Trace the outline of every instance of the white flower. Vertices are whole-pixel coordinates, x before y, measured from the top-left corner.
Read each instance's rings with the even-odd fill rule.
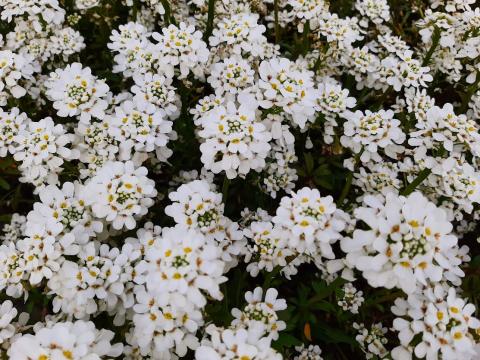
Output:
[[[354,76],[357,83],[357,88],[360,89],[366,86],[370,87],[374,87],[379,85],[382,86],[382,82],[379,81],[380,59],[365,46],[361,48],[355,47],[347,48],[343,55],[344,57],[343,62],[348,66],[347,70]]]
[[[10,222],[5,224],[2,229],[3,234],[0,236],[0,240],[4,245],[11,242],[15,243],[21,238],[25,235],[26,221],[26,217],[21,215],[17,213],[13,213]]]
[[[211,186],[207,181],[201,180],[195,180],[181,186],[175,191],[170,193],[169,198],[174,202],[165,208],[165,213],[169,216],[173,217],[176,223],[201,232],[206,236],[215,237],[216,233],[221,232],[225,225],[225,219],[223,215],[224,206],[222,202],[222,195],[218,193],[211,191]]]
[[[407,293],[413,292],[419,284],[427,285],[427,281],[438,282],[442,280],[444,271],[457,268],[457,264],[452,264],[449,258],[451,250],[457,243],[457,237],[451,234],[452,224],[448,221],[446,212],[427,200],[421,193],[416,192],[406,197],[390,193],[385,196],[367,196],[363,199],[366,206],[355,209],[354,214],[357,219],[362,221],[371,229],[367,230],[356,229],[353,233],[353,238],[344,238],[341,242],[341,249],[347,253],[346,261],[361,271],[363,276],[372,287],[400,288]]]
[[[15,98],[22,98],[26,93],[26,89],[18,83],[23,79],[27,79],[31,78],[33,73],[39,70],[38,68],[38,64],[35,64],[31,56],[17,54],[9,50],[0,51],[0,106],[3,106],[7,105],[7,100],[11,95]]]
[[[17,298],[21,296],[24,292],[24,286],[21,282],[25,276],[26,266],[25,261],[21,254],[17,249],[15,243],[11,242],[6,244],[0,245],[0,289],[5,290],[7,295]]]
[[[319,84],[318,91],[318,97],[316,101],[319,107],[319,111],[323,113],[327,119],[335,119],[337,115],[341,115],[348,109],[355,107],[356,103],[356,99],[352,97],[349,97],[349,89],[342,88],[341,84],[330,78],[326,78]]]
[[[53,34],[50,38],[49,50],[52,55],[58,54],[63,56],[64,60],[68,58],[68,56],[79,52],[85,48],[84,39],[79,32],[69,27],[66,27]]]
[[[172,24],[162,29],[162,34],[157,33],[153,33],[152,36],[159,43],[156,45],[164,58],[164,62],[174,66],[179,64],[180,70],[180,78],[186,78],[190,71],[195,71],[195,68],[206,62],[209,54],[206,44],[202,39],[202,33],[199,31],[195,31],[195,27],[181,22],[178,27]]]
[[[471,333],[480,330],[480,321],[473,316],[475,312],[475,306],[458,297],[454,288],[450,288],[437,285],[433,287],[428,287],[421,292],[409,295],[407,300],[398,298],[392,308],[393,313],[398,316],[393,323],[393,327],[397,331],[401,346],[395,348],[392,352],[393,359],[411,359],[413,354],[418,358],[435,358],[440,355],[442,359],[448,360],[463,359],[475,359],[477,354],[474,348],[477,341]],[[413,343],[413,337],[419,334],[418,342]]]
[[[480,137],[478,124],[474,121],[467,118],[465,114],[456,115],[453,109],[453,105],[448,103],[442,108],[434,106],[426,112],[426,119],[425,123],[419,123],[419,130],[410,134],[409,144],[424,150],[437,148],[441,146],[450,153],[460,151],[463,147],[470,151],[473,155],[478,156],[480,153]],[[417,156],[422,156],[424,152],[419,152]]]
[[[329,14],[329,5],[328,1],[322,0],[288,0],[286,3],[292,7],[292,13],[300,20],[302,24],[308,21],[312,21],[311,27],[315,29],[320,19]],[[300,32],[303,32],[303,26],[299,27]]]
[[[119,144],[112,134],[111,125],[108,118],[100,122],[93,122],[89,124],[84,124],[80,123],[76,129],[76,133],[74,149],[80,153],[79,158],[80,161],[88,167],[86,169],[80,168],[80,177],[83,178],[93,176],[108,160],[115,160],[119,151]]]
[[[159,111],[162,117],[176,118],[179,114],[178,106],[180,101],[178,96],[175,92],[176,88],[172,84],[172,79],[158,74],[145,73],[147,74],[135,74],[134,77],[135,84],[131,90],[135,95],[133,101],[138,109],[142,111],[145,111],[150,114]]]
[[[36,19],[40,27],[41,23],[37,15],[41,15],[42,20],[46,23],[51,23],[58,24],[63,23],[65,12],[59,5],[57,0],[2,0],[1,4],[2,8],[1,15],[2,20],[11,21],[13,16],[17,17],[26,14]]]
[[[349,311],[353,314],[358,314],[358,310],[364,300],[363,296],[363,292],[356,289],[352,283],[346,283],[343,287],[343,297],[338,301],[338,305],[345,311]]]
[[[254,83],[254,75],[255,73],[247,61],[238,56],[234,56],[224,60],[221,62],[213,64],[211,69],[211,73],[207,80],[214,89],[217,95],[221,95],[225,93],[230,94],[236,94],[245,89],[252,86]]]
[[[392,55],[382,60],[382,66],[387,69],[388,74],[386,80],[388,84],[394,87],[395,91],[400,91],[404,87],[413,87],[417,88],[422,87],[427,87],[427,82],[431,82],[434,78],[429,74],[430,68],[428,67],[422,67],[420,62],[417,60],[412,58],[413,53],[411,50],[407,50],[397,58]]]
[[[256,121],[256,109],[253,104],[246,101],[237,108],[232,101],[223,106],[218,106],[207,113],[202,117],[201,122],[203,129],[197,134],[206,141],[199,146],[202,153],[201,159],[206,169],[216,174],[225,171],[227,177],[231,179],[239,175],[243,177],[252,170],[259,171],[265,166],[265,159],[270,148],[269,141],[271,137],[262,123]]]
[[[334,135],[336,134],[335,129],[338,125],[336,120],[338,116],[342,116],[348,109],[355,107],[356,103],[356,99],[348,96],[350,90],[342,88],[341,84],[330,78],[327,78],[319,84],[318,91],[318,97],[316,101],[319,110],[325,117],[325,133],[324,138],[326,143],[332,143]]]
[[[468,213],[473,212],[473,205],[480,202],[480,174],[468,163],[453,158],[449,158],[442,161],[441,165],[433,169],[434,174],[430,177],[436,180],[428,185],[434,188],[437,195],[448,197],[463,210]]]
[[[296,346],[295,349],[299,354],[295,356],[293,360],[323,360],[323,356],[322,358],[321,353],[322,352],[319,346],[317,345],[309,345],[307,348],[304,343],[300,346]]]
[[[368,194],[374,195],[378,193],[386,194],[389,192],[397,192],[402,186],[401,180],[398,178],[399,174],[398,164],[394,163],[382,162],[380,163],[367,163],[365,167],[360,167],[358,173],[354,174],[353,184],[360,187],[362,196],[360,198]]]
[[[149,35],[149,33],[146,28],[142,25],[138,23],[132,22],[122,25],[120,25],[118,30],[113,30],[110,39],[111,41],[108,45],[109,49],[116,51],[119,51],[133,48],[139,43],[141,39]]]
[[[358,335],[355,338],[359,344],[367,359],[371,359],[376,356],[380,358],[384,358],[388,355],[388,351],[385,347],[388,341],[385,335],[389,329],[383,327],[381,323],[377,323],[373,324],[369,330],[362,324],[353,323],[353,327],[358,331]]]
[[[56,184],[58,180],[58,174],[62,169],[63,160],[76,157],[75,153],[66,147],[71,141],[71,136],[67,134],[64,127],[60,124],[55,124],[51,118],[46,118],[36,122],[29,121],[25,129],[20,130],[14,141],[19,145],[15,149],[14,159],[21,162],[19,168],[22,172],[22,176],[21,181],[28,182],[38,185],[45,182],[49,184]]]
[[[24,260],[24,264],[25,278],[29,281],[31,285],[38,285],[43,278],[50,279],[54,273],[58,271],[63,260],[63,252],[62,246],[48,230],[42,225],[33,224],[25,230],[26,236],[24,239],[18,241],[16,245],[19,252]],[[64,245],[67,247],[70,245],[67,241]]]
[[[209,95],[199,100],[196,106],[189,111],[193,116],[195,125],[200,127],[202,117],[215,108],[225,103],[224,98],[225,97],[213,95]]]
[[[228,54],[244,55],[249,54],[254,57],[258,57],[264,55],[264,46],[267,42],[266,38],[263,34],[266,30],[265,26],[258,24],[259,18],[259,14],[248,12],[242,12],[220,19],[213,31],[212,35],[209,39],[209,44],[214,47],[224,46],[229,49]]]
[[[125,309],[133,306],[133,298],[127,294],[130,289],[127,284],[131,281],[134,263],[139,259],[141,252],[130,243],[124,245],[121,250],[117,248],[111,248],[105,244],[101,245],[97,242],[91,241],[83,247],[78,256],[77,262],[65,261],[59,271],[49,280],[48,285],[51,294],[55,295],[52,302],[54,312],[60,312],[80,318],[96,313],[100,310],[115,314],[114,325],[123,325]]]
[[[286,326],[285,322],[279,320],[277,312],[287,309],[287,305],[285,299],[277,299],[278,291],[273,288],[268,289],[265,294],[265,299],[263,299],[263,291],[261,287],[256,287],[253,292],[249,291],[245,293],[245,299],[248,303],[242,311],[236,308],[231,311],[234,318],[231,324],[231,327],[237,329],[243,328],[247,329],[256,327],[258,322],[259,323],[264,326],[265,336],[274,340],[278,340],[278,332],[284,330]]]
[[[215,245],[222,248],[222,259],[229,263],[230,267],[236,265],[236,262],[232,263],[239,254],[244,253],[245,243],[242,232],[238,229],[238,225],[223,215],[224,207],[222,200],[222,195],[211,190],[211,184],[204,180],[195,180],[182,185],[175,191],[170,193],[169,196],[173,203],[165,208],[165,213],[169,216],[173,217],[176,223],[189,229],[193,229],[200,232],[205,236],[207,240],[213,240]]]
[[[318,32],[324,37],[331,47],[341,49],[350,48],[353,42],[364,39],[356,17],[348,18],[350,17],[341,18],[335,13],[326,12],[323,16],[319,17],[319,25]],[[331,60],[327,57],[327,61]]]
[[[74,322],[62,322],[50,324],[45,327],[36,330],[34,335],[26,334],[19,337],[13,342],[8,352],[8,357],[21,360],[57,358],[76,359],[98,359],[106,357],[116,357],[121,354],[123,347],[120,343],[113,345],[109,342],[113,341],[114,333],[108,330],[97,330],[93,322],[88,322],[79,320]]]
[[[295,68],[295,64],[285,58],[274,58],[270,60],[262,62],[259,67],[259,87],[263,94],[263,99],[259,102],[260,106],[264,108],[279,107],[292,116],[294,122],[302,128],[304,128],[307,121],[313,121],[316,108],[316,103],[317,92],[313,87],[313,73],[307,70],[301,71]]]
[[[16,137],[20,132],[24,130],[30,120],[25,113],[20,113],[19,109],[15,107],[10,110],[12,111],[6,112],[2,109],[0,109],[0,157],[4,157],[7,156],[7,153],[14,154],[16,151]]]
[[[75,183],[65,182],[61,189],[54,185],[48,185],[39,193],[40,201],[33,204],[33,210],[27,215],[27,228],[36,224],[44,226],[49,231],[56,236],[61,243],[71,243],[84,244],[88,242],[89,238],[102,231],[102,223],[94,219],[91,213],[91,209],[85,205],[85,191],[83,186],[79,183]],[[79,250],[72,248],[64,249],[69,256]]]
[[[218,328],[213,325],[209,325],[205,330],[209,338],[203,340],[201,346],[195,351],[195,360],[212,360],[237,359],[274,360],[281,360],[282,356],[270,347],[271,340],[266,337],[261,337],[262,325],[258,328],[240,329],[226,329]]]
[[[384,150],[386,155],[395,159],[397,153],[402,152],[403,148],[399,145],[403,143],[405,139],[405,135],[400,127],[400,121],[393,118],[394,114],[392,110],[382,110],[373,113],[367,109],[364,113],[359,110],[355,112],[347,112],[343,115],[347,120],[344,125],[344,134],[341,138],[342,145],[351,148],[355,154],[361,153],[360,160],[367,163],[371,158],[377,162],[382,161],[378,153],[380,148]]]
[[[13,305],[13,304],[10,300],[6,300],[1,303],[0,308],[0,342],[2,343],[13,336],[15,332],[15,327],[11,323],[13,319],[17,316],[17,309]]]
[[[220,291],[219,285],[228,279],[222,276],[224,269],[224,263],[221,259],[221,250],[213,244],[206,241],[205,237],[200,233],[180,225],[173,228],[164,228],[161,237],[155,240],[154,245],[145,250],[145,261],[140,262],[137,268],[137,272],[144,275],[146,287],[149,292],[156,296],[169,293],[174,293],[177,304],[181,306],[187,302],[191,303],[198,308],[203,308],[206,303],[206,295],[218,300],[222,299],[223,295]]]
[[[168,359],[177,357],[184,357],[189,349],[194,349],[198,347],[198,340],[195,334],[199,327],[203,324],[202,313],[194,308],[193,305],[188,303],[181,305],[174,303],[174,299],[171,299],[172,304],[168,304],[168,298],[151,296],[146,291],[136,291],[136,297],[138,302],[135,306],[135,314],[133,318],[134,327],[132,333],[132,338],[129,342],[137,345],[142,356],[150,355],[151,358]]]
[[[115,108],[115,114],[107,117],[109,125],[109,133],[118,142],[120,152],[119,159],[124,161],[133,160],[138,158],[145,159],[145,153],[151,152],[161,148],[165,148],[169,140],[169,135],[172,131],[172,122],[162,118],[162,114],[154,108],[139,110],[134,102],[128,100],[123,102]]]
[[[426,89],[420,90],[414,88],[410,88],[405,90],[405,95],[408,112],[414,113],[417,120],[416,127],[420,129],[426,125],[427,119],[427,111],[434,107],[435,103],[435,99],[427,95]]]
[[[86,185],[85,192],[85,204],[91,206],[93,214],[99,218],[105,218],[106,222],[111,222],[114,229],[121,229],[124,227],[128,229],[133,229],[136,224],[135,219],[147,214],[147,209],[154,203],[153,199],[157,193],[155,189],[154,182],[147,177],[147,169],[143,167],[135,169],[132,162],[107,162]]]
[[[342,211],[337,209],[332,197],[331,196],[321,197],[318,190],[305,187],[296,192],[292,192],[289,197],[283,197],[277,210],[276,215],[272,220],[275,225],[279,225],[290,234],[288,247],[302,254],[314,255],[318,254],[321,257],[329,259],[335,258],[331,245],[342,237],[340,233],[345,227],[345,222],[343,218]]]
[[[380,24],[384,22],[388,22],[390,19],[390,8],[388,4],[387,0],[357,0],[354,7],[358,10],[361,15],[367,17],[375,24]]]
[[[254,221],[244,231],[245,236],[251,240],[247,247],[247,253],[245,257],[245,262],[248,263],[247,269],[251,276],[257,276],[260,271],[264,269],[270,273],[276,266],[285,267],[287,266],[286,258],[294,254],[294,252],[288,248],[288,232],[283,229],[279,226],[273,226],[271,222]]]
[[[108,104],[105,99],[108,95],[109,91],[108,85],[91,74],[90,68],[83,68],[81,63],[74,63],[66,66],[64,69],[58,69],[53,73],[50,74],[50,78],[46,83],[47,90],[46,95],[54,102],[53,107],[57,110],[57,114],[62,117],[73,116],[79,116],[80,121],[84,123],[90,122],[91,118],[103,119]]]

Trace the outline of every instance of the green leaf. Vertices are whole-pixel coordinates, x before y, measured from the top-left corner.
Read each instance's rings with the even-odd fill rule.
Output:
[[[5,190],[10,190],[11,186],[10,185],[5,179],[1,178],[0,179],[0,188],[4,189]]]
[[[276,346],[287,347],[291,347],[301,345],[302,341],[293,336],[289,334],[284,333],[280,333],[278,340],[275,343]]]
[[[305,160],[306,170],[307,174],[308,174],[312,173],[314,166],[314,160],[311,154],[312,153],[305,153],[304,156]]]

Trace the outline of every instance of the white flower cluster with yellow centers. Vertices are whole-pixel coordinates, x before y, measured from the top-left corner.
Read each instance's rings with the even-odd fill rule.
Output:
[[[0,358],[89,360],[113,358],[175,360],[180,358],[254,360],[350,358],[473,360],[480,358],[480,325],[473,297],[478,278],[478,246],[470,243],[477,237],[480,203],[480,9],[475,0],[388,1],[384,0],[254,0],[124,0],[116,2],[93,0],[0,0],[0,336]]]
[[[374,196],[366,196],[363,200],[366,206],[355,209],[354,214],[357,220],[361,220],[368,226],[368,230],[355,229],[352,238],[344,238],[341,242],[342,250],[347,253],[346,262],[361,271],[363,276],[372,287],[400,288],[407,293],[413,293],[420,285],[427,285],[429,281],[435,283],[444,280],[444,271],[452,270],[462,276],[463,272],[449,259],[454,258],[458,249],[456,236],[451,234],[452,225],[447,219],[447,213],[433,204],[418,191],[406,197],[399,197],[390,192],[384,197],[380,195]]]
[[[419,358],[429,358],[441,355],[441,359],[475,358],[477,353],[475,349],[476,337],[480,328],[480,321],[474,316],[475,306],[458,296],[454,288],[450,288],[441,284],[425,288],[419,295],[410,296],[406,299],[397,299],[391,311],[397,316],[393,323],[393,327],[397,331],[401,345],[392,350],[393,357],[400,360],[412,358],[412,352]],[[413,337],[418,334],[420,341],[413,344]]]

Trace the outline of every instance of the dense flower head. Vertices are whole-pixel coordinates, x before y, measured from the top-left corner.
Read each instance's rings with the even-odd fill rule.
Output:
[[[22,359],[41,358],[58,357],[83,359],[88,358],[117,357],[122,353],[122,344],[110,344],[114,336],[113,332],[106,330],[98,330],[92,322],[78,320],[74,322],[61,322],[50,325],[37,330],[34,335],[27,334],[16,339],[13,343],[8,353],[11,358]]]
[[[26,124],[25,128],[21,129],[14,139],[16,146],[14,152],[14,160],[21,162],[19,168],[22,172],[22,181],[32,183],[36,185],[45,184],[57,184],[58,180],[58,175],[61,171],[64,160],[74,158],[76,154],[70,149],[66,147],[71,141],[71,135],[66,133],[66,129],[60,124],[55,124],[52,118],[48,117],[36,122],[30,121]]]
[[[405,139],[405,135],[400,128],[400,121],[393,118],[394,114],[391,110],[386,111],[372,112],[366,110],[364,114],[360,111],[353,112],[349,112],[344,115],[347,121],[344,125],[344,135],[341,139],[343,145],[350,148],[357,154],[361,153],[361,158],[362,162],[367,162],[370,158],[379,160],[378,153],[380,149],[384,149],[385,153],[391,157],[395,157],[397,153],[402,151],[398,145],[402,144]]]
[[[225,18],[219,21],[209,40],[210,45],[219,47],[222,46],[227,47],[227,53],[241,55],[249,53],[257,57],[263,55],[263,48],[267,40],[263,34],[266,30],[264,25],[258,25],[259,15],[252,13],[238,13]]]
[[[165,117],[167,116],[173,118],[178,117],[178,96],[175,92],[175,87],[171,84],[173,79],[157,74],[145,73],[147,74],[140,74],[134,77],[135,84],[131,90],[135,95],[133,101],[138,109],[149,113],[160,112]]]
[[[222,276],[224,264],[220,259],[220,250],[210,243],[206,242],[204,236],[192,230],[188,230],[179,224],[177,227],[163,229],[161,238],[150,248],[145,252],[145,262],[138,265],[138,271],[144,273],[145,281],[148,290],[155,294],[159,294],[163,292],[171,292],[178,297],[178,301],[188,301],[199,307],[204,307],[206,300],[201,290],[217,299],[221,299],[222,295],[218,285],[227,279]],[[158,264],[158,259],[163,259]],[[163,281],[158,281],[159,276]]]
[[[87,182],[85,192],[86,199],[85,204],[91,206],[93,214],[99,218],[105,218],[106,221],[112,223],[113,228],[120,229],[125,226],[126,228],[131,229],[135,227],[135,218],[146,214],[147,210],[153,203],[152,199],[156,194],[154,182],[147,177],[147,169],[143,167],[135,168],[133,162],[108,162],[102,168],[98,170],[97,174]]]
[[[247,270],[252,276],[256,276],[263,269],[270,272],[277,266],[283,267],[287,266],[286,258],[295,254],[289,247],[288,236],[288,232],[279,226],[274,226],[271,222],[253,221],[249,227],[244,230],[245,236],[250,240],[247,247],[247,254],[244,260],[249,263]]]
[[[60,189],[54,185],[47,185],[39,195],[41,201],[34,204],[33,209],[27,216],[27,227],[34,226],[37,224],[45,227],[50,232],[63,241],[68,242],[75,242],[79,244],[85,244],[89,238],[102,231],[103,226],[100,221],[93,219],[91,208],[85,204],[85,188],[79,183],[65,182]],[[76,251],[72,248],[71,251]]]
[[[198,135],[206,141],[200,145],[204,167],[217,174],[224,171],[229,178],[234,178],[238,174],[243,177],[251,170],[260,171],[265,165],[265,159],[270,148],[269,142],[271,136],[262,124],[256,120],[256,108],[251,104],[241,104],[237,107],[232,101],[223,106],[218,106],[203,116],[201,122],[202,129]]]
[[[265,108],[278,107],[282,107],[284,111],[292,116],[293,122],[297,124],[301,127],[305,127],[307,120],[312,120],[314,114],[316,109],[315,105],[316,92],[313,87],[312,76],[313,74],[309,71],[302,71],[295,69],[294,65],[286,58],[279,58],[261,62],[259,69],[259,86],[263,94],[263,98],[260,102],[260,106]]]
[[[410,356],[408,348],[413,346],[415,357],[422,358],[436,356],[439,352],[443,359],[455,359],[460,357],[466,359],[474,359],[477,353],[474,348],[476,342],[475,335],[480,327],[480,321],[473,315],[475,308],[473,304],[467,302],[458,296],[454,288],[449,288],[439,284],[426,288],[421,292],[411,295],[406,299],[398,298],[391,310],[397,317],[393,323],[393,327],[397,331],[401,345],[392,350],[392,354],[397,358],[406,358]],[[411,344],[415,334],[420,334],[420,341],[415,345]]]
[[[0,157],[5,157],[9,153],[14,154],[16,151],[16,138],[19,133],[25,128],[28,123],[29,119],[25,113],[20,113],[20,110],[17,108],[13,108],[10,112],[6,112],[2,109],[0,109]]]
[[[107,118],[109,126],[109,133],[119,144],[119,159],[125,161],[144,156],[144,154],[166,146],[169,140],[168,136],[172,131],[172,123],[162,117],[160,113],[151,108],[149,109],[141,110],[137,107],[136,103],[129,100],[128,99],[115,108],[115,113]]]
[[[90,68],[83,68],[80,63],[74,63],[63,69],[59,69],[50,75],[50,79],[46,84],[48,89],[46,93],[49,98],[54,102],[53,107],[57,110],[57,114],[62,117],[73,116],[79,116],[80,121],[85,122],[89,122],[92,117],[101,119],[105,116],[104,112],[108,104],[105,98],[108,96],[109,88],[104,81],[98,79],[92,75]]]
[[[224,93],[236,94],[245,88],[251,87],[254,83],[254,70],[249,66],[248,62],[237,56],[225,59],[224,61],[213,65],[211,70],[211,74],[208,80],[215,90],[216,94],[221,95]]]
[[[305,187],[296,192],[292,192],[290,196],[283,197],[275,216],[272,221],[289,232],[289,246],[300,253],[313,254],[319,252],[323,258],[335,258],[332,251],[331,244],[341,238],[340,232],[345,228],[345,222],[342,218],[341,210],[338,210],[331,196],[322,197],[317,189],[313,189]]]
[[[206,330],[210,339],[205,339],[197,349],[195,355],[198,360],[240,359],[271,360],[278,360],[283,357],[270,347],[271,340],[265,337],[261,337],[261,325],[259,328],[237,329],[224,329],[218,328],[213,325],[209,325]]]
[[[252,292],[248,292],[244,295],[248,305],[242,310],[236,308],[232,309],[232,315],[235,317],[231,324],[235,328],[244,328],[257,327],[260,323],[265,329],[265,333],[267,337],[271,337],[275,341],[278,337],[278,332],[283,330],[286,326],[285,322],[279,320],[277,312],[286,309],[286,303],[284,299],[277,299],[278,293],[276,289],[271,288],[266,291],[264,300],[263,297],[263,290],[259,287]]]
[[[190,71],[194,71],[196,67],[206,61],[208,57],[208,50],[205,43],[202,40],[202,35],[200,31],[196,31],[194,27],[181,22],[178,27],[172,24],[162,30],[162,34],[157,33],[153,33],[152,37],[158,41],[157,47],[164,58],[165,63],[173,65],[179,65],[180,69],[181,77],[186,77]]]
[[[406,197],[398,197],[393,193],[389,193],[385,196],[368,196],[364,198],[365,207],[360,207],[355,210],[356,219],[362,221],[371,229],[367,230],[356,229],[353,233],[353,237],[343,239],[341,243],[343,249],[347,254],[347,261],[360,270],[371,286],[388,288],[397,287],[408,293],[415,291],[418,285],[426,285],[427,281],[438,282],[442,280],[443,271],[456,266],[449,261],[457,241],[456,235],[451,234],[452,226],[448,220],[446,212],[438,208],[420,193],[416,192]]]

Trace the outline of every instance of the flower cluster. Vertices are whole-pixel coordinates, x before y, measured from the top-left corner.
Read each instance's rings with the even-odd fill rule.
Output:
[[[265,295],[264,301],[262,301],[263,296],[263,292],[261,288],[256,288],[253,293],[248,291],[245,295],[248,304],[243,311],[236,309],[232,309],[232,314],[235,318],[232,322],[230,327],[225,329],[211,325],[206,328],[207,337],[203,339],[201,345],[196,351],[196,359],[200,360],[219,359],[241,359],[278,360],[283,358],[270,345],[272,339],[278,338],[278,332],[284,329],[286,325],[283,321],[278,321],[278,316],[277,312],[286,309],[286,304],[284,299],[277,299],[278,292],[274,289],[268,289]]]
[[[480,358],[480,326],[477,296],[480,279],[479,231],[480,203],[480,5],[474,0],[190,0],[125,0],[117,1],[0,0],[0,327],[0,359],[160,359],[234,360],[409,359],[473,360]]]

